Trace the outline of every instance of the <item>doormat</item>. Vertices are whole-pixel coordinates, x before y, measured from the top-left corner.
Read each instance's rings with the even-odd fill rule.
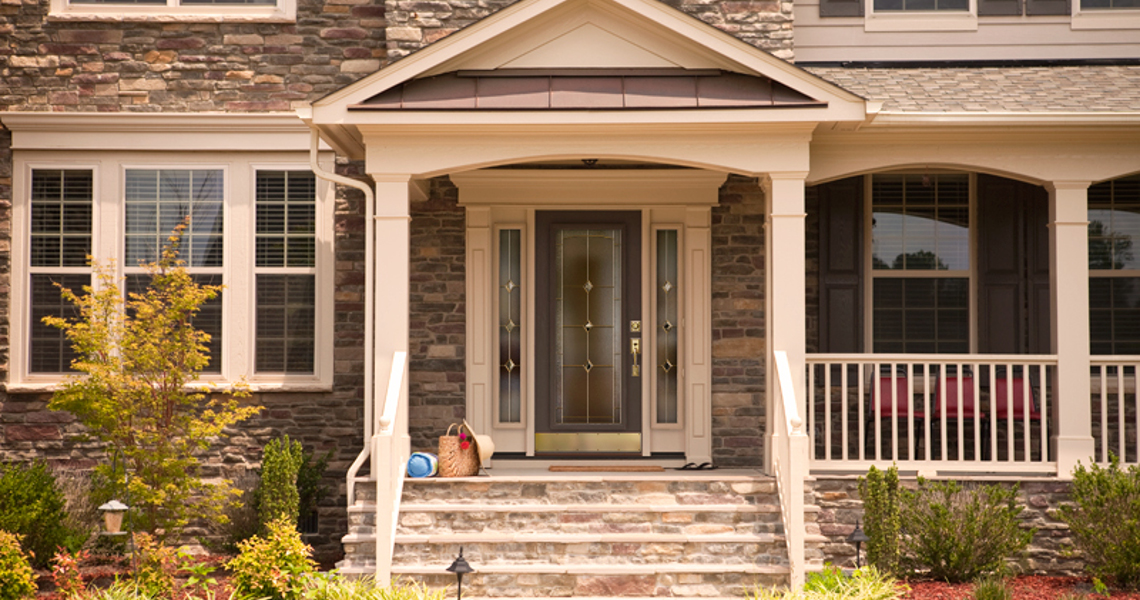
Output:
[[[656,465],[642,465],[638,466],[634,465],[603,466],[599,465],[587,466],[553,465],[548,468],[552,472],[664,472],[664,467]]]

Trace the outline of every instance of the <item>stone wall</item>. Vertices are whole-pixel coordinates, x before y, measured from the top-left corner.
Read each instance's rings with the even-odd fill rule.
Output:
[[[411,204],[410,331],[409,394],[410,398],[409,427],[412,449],[435,452],[439,438],[450,424],[458,422],[465,417],[465,213],[458,205],[458,190],[445,176],[432,180],[429,198]]]
[[[505,7],[513,4],[515,0],[385,0],[387,23],[387,55],[393,61],[408,55]],[[664,0],[664,3],[731,34],[782,59],[793,60],[792,25],[793,21],[792,2],[777,0]]]
[[[712,277],[712,336],[713,350],[712,413],[713,457],[719,466],[761,466],[763,454],[763,439],[765,376],[765,307],[764,196],[757,179],[731,176],[720,190],[720,203],[712,209],[712,234],[713,254]]]
[[[0,52],[0,110],[103,111],[169,112],[174,111],[288,111],[340,88],[378,69],[385,58],[384,6],[361,0],[299,0],[297,23],[228,24],[224,23],[92,22],[46,21],[50,0],[0,3],[0,33],[8,43]]]
[[[1013,558],[1010,565],[1019,572],[1058,575],[1083,575],[1083,562],[1066,554],[1072,548],[1067,525],[1057,518],[1059,507],[1070,501],[1071,483],[1053,480],[1029,481],[1020,482],[1019,503],[1024,509],[1021,515],[1023,527],[1034,527],[1038,530],[1024,555]],[[862,520],[863,512],[856,476],[844,477],[818,477],[814,483],[815,504],[820,508],[818,519],[820,532],[830,540],[823,546],[824,560],[841,567],[854,567],[854,547],[845,540],[854,528],[857,520]],[[1009,479],[991,480],[972,478],[971,483],[1014,485]],[[904,477],[902,484],[913,488],[916,479]]]

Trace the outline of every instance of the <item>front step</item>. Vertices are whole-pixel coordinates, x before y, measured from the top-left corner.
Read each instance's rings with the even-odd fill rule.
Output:
[[[465,557],[477,571],[464,579],[464,592],[487,597],[523,596],[658,597],[664,596],[739,597],[758,586],[786,585],[789,569],[774,480],[755,471],[720,471],[707,473],[621,474],[574,474],[494,475],[490,477],[407,480],[396,541],[393,575],[415,579],[434,587],[454,586],[454,576],[445,571],[462,547]],[[350,508],[350,533],[345,539],[346,560],[341,572],[370,572],[374,567],[373,515],[367,514],[372,503],[360,502]],[[808,541],[818,545],[826,540],[814,535]],[[814,526],[815,507],[805,517]],[[809,557],[822,555],[810,549]]]

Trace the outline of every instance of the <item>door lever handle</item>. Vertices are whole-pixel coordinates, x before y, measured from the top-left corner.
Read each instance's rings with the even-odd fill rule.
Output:
[[[630,350],[632,357],[632,371],[631,373],[633,377],[640,377],[640,367],[638,363],[639,356],[641,353],[641,338],[631,338],[630,343]]]

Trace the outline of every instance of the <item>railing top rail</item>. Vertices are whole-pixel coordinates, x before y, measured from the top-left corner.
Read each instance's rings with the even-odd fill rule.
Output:
[[[788,434],[801,433],[803,426],[803,420],[799,413],[787,355],[785,351],[776,351],[774,352],[783,410]]]
[[[1094,365],[1134,365],[1140,362],[1140,355],[1095,355],[1090,358],[1090,362]]]
[[[1035,354],[885,354],[863,353],[816,353],[806,355],[806,363],[813,364],[842,362],[861,363],[881,363],[888,362],[910,364],[943,363],[978,363],[1057,364],[1057,355]],[[1116,360],[1122,357],[1111,357]]]
[[[379,427],[376,433],[391,434],[396,419],[407,355],[405,351],[398,351],[393,353],[392,369],[390,375],[382,412],[379,421]]]

